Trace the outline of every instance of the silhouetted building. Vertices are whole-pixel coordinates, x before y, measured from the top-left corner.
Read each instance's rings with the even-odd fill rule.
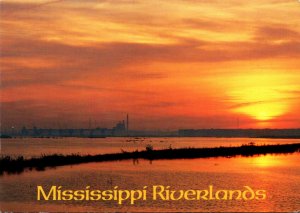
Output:
[[[120,136],[124,136],[128,135],[128,116],[127,114],[126,121],[127,125],[125,125],[125,120],[118,122],[112,129],[104,128],[95,128],[93,129],[89,127],[88,129],[50,129],[38,128],[34,126],[32,129],[28,129],[24,126],[19,133],[17,135],[25,137],[99,137]]]
[[[116,136],[125,136],[126,134],[126,129],[125,122],[124,120],[119,122],[118,122],[114,128],[113,126],[113,135]]]
[[[127,113],[126,122],[126,131],[128,137],[129,135],[129,116]]]

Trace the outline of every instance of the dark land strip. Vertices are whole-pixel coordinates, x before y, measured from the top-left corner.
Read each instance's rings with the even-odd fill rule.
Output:
[[[295,143],[293,144],[271,145],[258,145],[250,144],[237,147],[227,147],[205,148],[188,148],[172,149],[172,148],[161,150],[154,150],[151,145],[146,147],[146,150],[142,151],[127,152],[123,151],[120,153],[107,154],[91,155],[78,155],[80,154],[62,155],[57,154],[51,155],[44,155],[40,157],[26,159],[22,156],[15,158],[8,156],[2,156],[0,159],[0,175],[6,174],[20,173],[26,170],[43,170],[48,167],[53,167],[93,162],[103,162],[112,161],[145,159],[150,161],[154,160],[173,159],[187,159],[198,158],[221,157],[249,156],[271,154],[285,154],[299,152],[300,150],[300,143]]]

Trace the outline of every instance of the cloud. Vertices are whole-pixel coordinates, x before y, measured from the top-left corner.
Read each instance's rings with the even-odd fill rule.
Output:
[[[144,107],[151,108],[166,108],[175,107],[179,105],[181,105],[182,106],[186,104],[184,104],[179,101],[158,101],[158,102],[154,100],[152,100],[150,104],[149,102],[147,103],[141,104],[140,106],[144,108]]]
[[[3,73],[2,87],[6,87],[38,83],[49,83],[62,82],[69,79],[79,79],[89,74],[96,74],[100,77],[108,78],[107,72],[111,76],[120,76],[136,78],[165,78],[167,75],[156,71],[151,73],[140,70],[134,70],[130,72],[123,72],[123,68],[143,64],[147,64],[155,62],[178,63],[188,63],[199,62],[212,63],[228,61],[253,60],[280,57],[287,57],[292,58],[300,57],[300,42],[292,41],[277,44],[266,42],[239,42],[215,43],[200,41],[198,44],[195,40],[191,44],[187,42],[183,44],[165,45],[135,44],[137,43],[108,43],[89,46],[73,46],[49,41],[23,39],[15,41],[3,43],[1,57],[4,63],[7,58],[12,60],[3,68],[11,70]],[[27,59],[30,61],[31,58],[39,58],[51,62],[56,65],[49,67],[33,68],[23,67],[14,63],[13,59]],[[215,48],[211,49],[206,49],[212,44]],[[23,78],[12,78],[19,75]]]
[[[29,12],[34,12],[35,10],[42,9],[42,7],[44,7],[48,5],[56,4],[57,3],[63,2],[66,0],[51,0],[53,1],[37,2],[14,2],[2,1],[0,4],[0,6],[2,10],[1,12],[2,12],[1,16],[7,17],[11,17],[23,14],[27,14],[27,16]]]
[[[246,107],[255,105],[259,105],[262,104],[262,105],[270,103],[280,103],[285,102],[296,98],[294,97],[290,97],[288,98],[284,98],[271,100],[265,101],[258,101],[248,102],[236,104],[230,107],[231,108],[235,109],[238,108]]]
[[[293,29],[291,29],[283,25],[273,25],[269,26],[262,26],[258,27],[257,31],[256,31],[254,39],[259,40],[293,40],[297,41],[299,39],[300,35],[300,33],[297,31]]]
[[[285,96],[291,96],[291,98],[298,99],[299,101],[300,97],[300,90],[279,90],[277,91],[285,94],[287,95]]]

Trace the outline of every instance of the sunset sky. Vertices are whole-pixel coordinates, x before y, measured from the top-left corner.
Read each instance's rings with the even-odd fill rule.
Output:
[[[47,128],[67,127],[72,128],[87,127],[91,118],[93,126],[110,127],[129,113],[132,129],[153,129],[171,130],[181,128],[300,128],[300,1],[293,0],[150,0],[2,0],[0,4],[1,86],[1,124],[3,129],[16,128],[37,126]]]

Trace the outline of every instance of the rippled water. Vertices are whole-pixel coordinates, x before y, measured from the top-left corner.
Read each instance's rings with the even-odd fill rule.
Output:
[[[299,153],[285,155],[271,155],[251,157],[197,159],[179,160],[160,160],[151,162],[143,160],[138,162],[128,161],[83,164],[72,166],[65,166],[39,171],[30,171],[17,175],[5,175],[0,177],[0,190],[1,210],[12,211],[98,211],[137,211],[141,212],[166,211],[187,211],[214,212],[218,211],[271,212],[292,212],[300,210],[300,174]],[[131,205],[127,202],[120,206],[114,201],[37,201],[36,185],[41,185],[46,189],[53,185],[75,190],[89,186],[93,189],[110,189],[116,186],[123,189],[140,189],[144,186],[163,185],[176,189],[205,189],[211,184],[217,189],[241,189],[245,186],[249,186],[254,189],[263,189],[267,191],[267,200],[233,201],[165,201],[148,199]],[[85,142],[77,140],[77,145],[72,146],[72,139],[67,139],[70,147],[65,144],[60,144],[61,148],[55,150],[64,153],[73,152],[78,149],[82,153],[95,153],[101,148],[100,143],[108,143],[104,139],[88,139],[87,144],[98,143],[97,151],[87,146],[81,146],[81,150],[79,144]],[[198,146],[210,146],[229,145],[238,145],[242,143],[246,143],[248,139],[239,140],[235,139],[210,139]],[[179,141],[185,140],[173,138],[161,143],[160,139],[147,138],[145,144],[151,141],[157,148],[159,144],[175,142],[174,147],[178,146]],[[127,138],[117,138],[110,149],[104,149],[105,152],[118,151],[117,144],[134,144],[134,142],[126,142]],[[182,146],[193,146],[200,141],[206,141],[202,138],[191,138]],[[10,147],[6,153],[23,153],[22,148]],[[276,140],[265,141],[255,140],[256,143],[285,143],[288,141]],[[26,150],[27,155],[39,154],[43,149],[36,145],[36,153]],[[40,143],[50,143],[42,139],[34,139]],[[3,150],[9,142],[5,141],[2,145]],[[54,152],[56,143],[50,150]],[[16,138],[13,143],[20,143]],[[137,148],[128,146],[128,149]]]

